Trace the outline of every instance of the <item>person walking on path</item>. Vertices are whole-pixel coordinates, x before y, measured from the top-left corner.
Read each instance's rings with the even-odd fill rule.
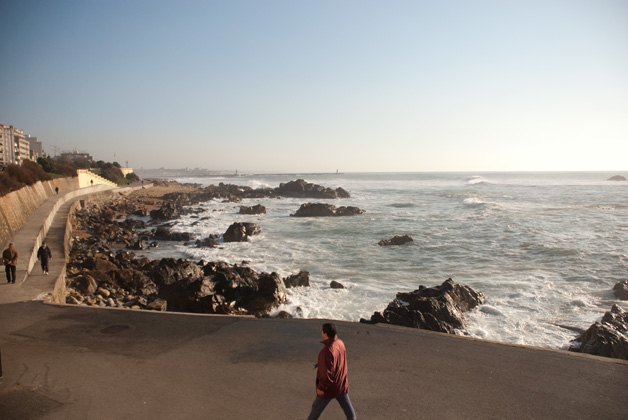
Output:
[[[14,243],[10,243],[8,248],[3,252],[3,262],[5,266],[5,270],[6,274],[7,282],[14,284],[16,279],[16,269],[18,257],[18,253],[14,246]]]
[[[347,375],[348,373],[345,344],[337,337],[337,329],[335,324],[331,323],[325,323],[322,327],[323,348],[318,355],[318,359],[316,381],[316,396],[308,420],[314,420],[318,419],[331,400],[335,399],[338,401],[348,420],[355,420],[356,416],[348,394],[348,382]]]
[[[45,241],[44,241],[38,250],[37,255],[38,259],[40,259],[42,270],[45,275],[49,275],[49,262],[52,258],[51,252]]]

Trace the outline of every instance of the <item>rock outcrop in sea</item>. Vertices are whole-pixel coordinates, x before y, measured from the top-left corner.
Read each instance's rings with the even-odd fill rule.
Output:
[[[625,177],[620,175],[616,175],[608,179],[608,181],[628,181],[628,179]]]
[[[595,355],[628,360],[628,313],[616,304],[612,306],[611,310],[605,313],[600,322],[595,322],[582,334],[578,338],[574,340],[574,345],[570,346],[570,351],[580,352]]]
[[[257,224],[253,223],[245,222],[236,222],[229,226],[227,230],[223,235],[223,242],[239,242],[248,241],[249,237],[259,234],[261,232],[261,228]]]
[[[361,322],[370,323],[384,323],[454,334],[460,333],[464,329],[466,322],[463,313],[483,303],[486,298],[481,292],[477,292],[467,286],[454,283],[452,279],[448,279],[439,286],[431,287],[420,286],[417,290],[407,293],[398,293],[396,297],[383,312],[375,312],[368,321],[362,318]]]
[[[379,246],[383,246],[402,245],[411,242],[413,242],[413,238],[406,234],[406,235],[401,236],[397,235],[390,239],[384,240],[380,240],[378,243]]]
[[[613,292],[615,297],[621,300],[628,300],[628,281],[623,281],[615,284],[613,288]]]
[[[365,211],[358,208],[359,207],[345,206],[337,207],[333,205],[321,203],[307,203],[301,205],[299,209],[293,214],[290,215],[293,217],[330,217],[351,216],[365,213]]]
[[[350,194],[341,187],[334,189],[306,182],[302,179],[286,183],[281,183],[277,188],[261,188],[255,189],[245,186],[239,186],[221,183],[217,186],[213,185],[184,192],[173,192],[162,196],[164,202],[161,207],[150,212],[151,216],[154,220],[166,221],[174,219],[186,213],[185,206],[189,206],[214,199],[229,202],[239,202],[243,199],[272,198],[288,197],[326,199],[350,198]]]
[[[266,214],[266,207],[260,204],[258,204],[254,206],[240,206],[239,213],[240,214],[254,215],[261,214]]]

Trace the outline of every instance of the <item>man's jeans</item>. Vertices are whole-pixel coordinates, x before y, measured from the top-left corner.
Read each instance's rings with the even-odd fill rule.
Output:
[[[6,265],[5,268],[6,276],[8,284],[9,283],[15,283],[16,277],[16,266],[12,265]]]
[[[332,399],[323,399],[316,397],[316,398],[312,405],[312,409],[310,414],[307,420],[317,420],[320,416],[326,407]],[[348,394],[345,394],[335,399],[339,402],[339,403],[346,416],[347,420],[355,420],[356,418],[355,413],[353,408]]]

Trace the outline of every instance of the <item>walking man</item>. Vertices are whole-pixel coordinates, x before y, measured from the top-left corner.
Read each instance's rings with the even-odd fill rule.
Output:
[[[52,258],[50,248],[48,248],[45,241],[44,241],[38,250],[37,255],[38,259],[40,259],[42,270],[45,275],[49,275],[49,262]]]
[[[6,274],[7,282],[14,284],[16,279],[16,269],[18,257],[18,252],[15,250],[14,243],[10,243],[8,248],[3,252],[3,262],[5,266],[5,270]]]
[[[322,327],[323,348],[318,355],[318,359],[316,381],[316,397],[311,410],[308,420],[317,420],[332,399],[337,399],[348,420],[355,420],[356,416],[348,394],[348,389],[346,351],[344,343],[337,336],[337,329],[335,324],[331,323],[325,323]]]

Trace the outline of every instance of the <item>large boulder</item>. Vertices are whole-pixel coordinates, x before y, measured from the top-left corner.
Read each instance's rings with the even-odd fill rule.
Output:
[[[286,288],[299,287],[309,287],[310,285],[309,281],[310,273],[303,270],[298,273],[289,276],[284,279],[284,283]]]
[[[407,293],[398,293],[396,297],[383,312],[375,312],[371,317],[370,321],[364,319],[360,322],[384,323],[456,334],[465,327],[465,321],[463,313],[485,302],[485,297],[481,292],[477,292],[467,286],[454,283],[452,279],[448,279],[439,286],[428,288],[421,286],[417,290]]]
[[[408,235],[401,236],[397,235],[392,238],[387,240],[381,240],[377,245],[381,246],[402,245],[411,242],[413,242],[413,238]]]
[[[601,321],[593,324],[581,335],[575,341],[569,350],[595,355],[628,360],[628,313],[617,305],[613,305],[610,311],[606,312]]]
[[[620,299],[621,300],[628,300],[628,281],[624,281],[617,283],[613,288],[613,292],[616,298]]]
[[[246,223],[236,222],[231,225],[224,234],[223,237],[224,242],[238,242],[247,241],[250,236],[256,235],[261,232],[261,228],[257,224],[253,223]]]
[[[274,190],[276,194],[284,197],[317,198],[349,198],[350,194],[345,190],[340,187],[336,189],[327,188],[307,182],[302,179],[285,183],[281,183],[279,187]]]
[[[261,214],[266,214],[266,207],[260,204],[256,204],[258,205],[247,207],[249,206],[240,206],[239,213],[240,214],[254,215]]]
[[[177,218],[181,213],[181,205],[176,202],[171,201],[167,201],[158,209],[152,210],[150,213],[151,218],[154,220],[171,220]]]
[[[297,217],[328,217],[349,216],[361,214],[366,212],[356,207],[344,207],[346,206],[337,207],[333,205],[321,203],[306,203],[301,205],[299,209],[293,214],[290,216]]]
[[[628,179],[625,177],[620,175],[616,175],[608,179],[610,181],[627,181]]]

